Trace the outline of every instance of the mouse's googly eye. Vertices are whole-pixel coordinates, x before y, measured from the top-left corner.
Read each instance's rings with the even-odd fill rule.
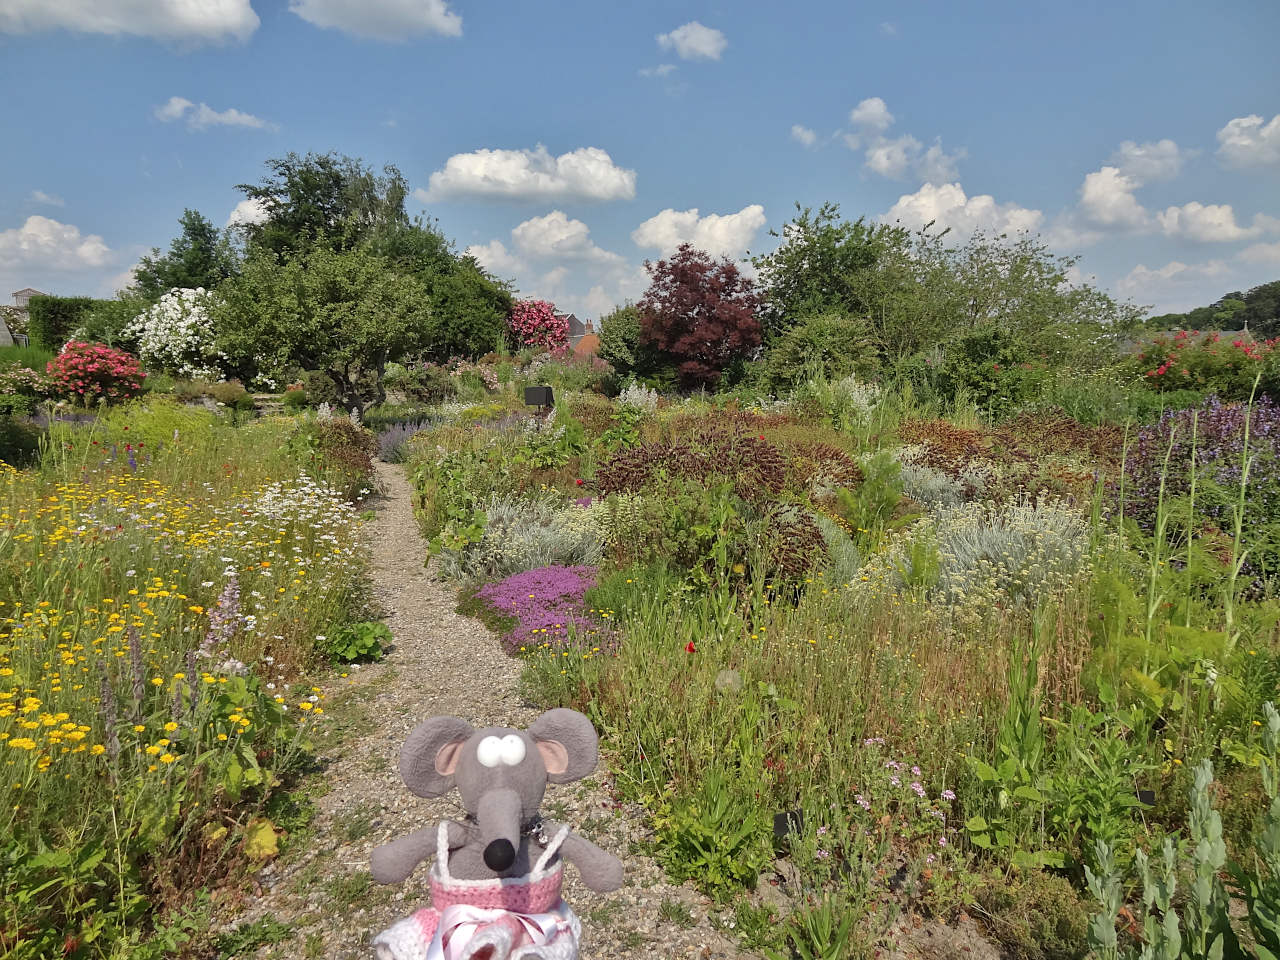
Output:
[[[489,736],[482,739],[477,747],[477,759],[483,766],[491,768],[496,767],[503,759],[503,740],[495,736]]]
[[[501,760],[505,765],[514,766],[522,762],[526,755],[526,746],[524,740],[516,734],[503,736],[501,743]]]

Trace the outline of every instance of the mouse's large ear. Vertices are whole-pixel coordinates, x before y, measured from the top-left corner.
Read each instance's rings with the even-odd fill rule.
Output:
[[[546,712],[536,719],[527,732],[534,741],[544,762],[550,782],[563,783],[582,779],[595,769],[598,759],[598,737],[590,720],[579,712],[564,708],[557,708]]]
[[[453,716],[439,716],[423,721],[409,735],[402,748],[400,767],[401,776],[412,792],[421,797],[438,797],[449,791],[453,784],[454,775],[462,758],[462,747],[474,733],[473,727],[466,721]]]

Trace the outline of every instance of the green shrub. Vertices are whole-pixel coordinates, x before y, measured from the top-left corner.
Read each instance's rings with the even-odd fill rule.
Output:
[[[809,379],[819,378],[835,382],[853,374],[865,380],[871,378],[878,370],[877,354],[866,320],[832,311],[804,318],[788,329],[772,343],[761,367],[762,387],[777,392],[784,392]]]
[[[951,398],[963,393],[983,408],[996,413],[1010,412],[1029,398],[1039,393],[1048,377],[1047,368],[1037,357],[1033,357],[1028,348],[1009,331],[994,324],[985,324],[975,328],[947,345],[937,385],[944,397]]]
[[[0,412],[0,460],[12,466],[24,466],[35,461],[38,455],[41,433],[34,425]]]
[[[308,402],[308,396],[305,389],[290,389],[285,392],[283,399],[284,407],[291,412],[297,412],[307,406]]]
[[[1011,880],[1003,876],[987,878],[977,889],[975,898],[994,937],[1008,951],[1005,955],[1018,960],[1077,960],[1084,954],[1087,920],[1086,911],[1080,897],[1067,879],[1038,871],[1026,871]]]
[[[28,304],[29,323],[28,332],[33,345],[57,352],[82,323],[87,315],[104,302],[86,297],[59,297],[47,295],[32,296]]]
[[[301,383],[311,403],[317,405],[327,402],[332,407],[340,406],[340,397],[336,386],[328,375],[321,371],[304,371],[301,378]]]

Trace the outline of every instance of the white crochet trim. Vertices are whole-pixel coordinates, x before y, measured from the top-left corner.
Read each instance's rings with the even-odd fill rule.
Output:
[[[429,943],[423,939],[420,923],[413,917],[408,917],[397,922],[376,936],[372,942],[376,957],[380,960],[427,960]]]

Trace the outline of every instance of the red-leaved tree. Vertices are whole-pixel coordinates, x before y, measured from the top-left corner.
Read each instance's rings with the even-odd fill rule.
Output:
[[[682,387],[715,386],[729,364],[750,354],[761,342],[761,327],[756,315],[761,299],[754,286],[727,257],[717,261],[686,242],[668,259],[644,263],[652,282],[639,304],[642,342],[654,346],[677,365]]]

